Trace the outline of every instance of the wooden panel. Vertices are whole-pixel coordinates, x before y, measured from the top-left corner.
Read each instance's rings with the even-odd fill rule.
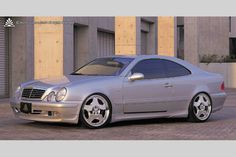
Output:
[[[136,17],[115,17],[115,33],[116,31],[115,38],[115,51],[116,55],[123,55],[136,54]]]
[[[63,21],[63,17],[35,17],[34,20],[36,22],[34,29],[34,39],[35,43],[34,48],[35,56],[34,54],[35,74],[35,79],[36,79],[61,76],[63,75],[63,25],[61,22]],[[51,21],[56,22],[56,24],[54,23],[45,23]]]
[[[175,28],[174,21],[174,17],[158,17],[158,52],[156,52],[160,55],[170,56],[174,56],[174,26]]]

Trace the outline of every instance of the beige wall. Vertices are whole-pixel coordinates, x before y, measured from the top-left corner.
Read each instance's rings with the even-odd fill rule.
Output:
[[[158,46],[157,53],[160,55],[171,56],[175,56],[175,42],[174,44],[175,38],[175,22],[174,17],[160,17],[162,16],[158,17],[158,38],[157,43],[158,41]]]
[[[63,75],[63,25],[64,24],[61,23],[57,24],[35,24],[34,31],[34,42],[35,40],[34,49],[35,54],[34,57],[34,65],[35,63],[34,71],[34,75],[35,79],[43,78],[60,76]],[[61,22],[63,21],[63,17],[34,17],[34,21],[36,22],[40,22],[53,21]]]
[[[115,17],[115,54],[117,55],[121,55],[136,54],[136,17]]]

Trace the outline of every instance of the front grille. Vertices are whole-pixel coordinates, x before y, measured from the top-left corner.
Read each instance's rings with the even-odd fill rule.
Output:
[[[45,91],[46,90],[39,89],[25,88],[27,89],[23,89],[22,96],[22,98],[26,98],[37,99],[41,99],[41,98],[43,95]]]

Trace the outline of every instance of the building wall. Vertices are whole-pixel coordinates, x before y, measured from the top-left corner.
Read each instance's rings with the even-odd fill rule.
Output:
[[[228,55],[229,53],[229,18],[227,17],[198,17],[198,23],[199,51],[198,51],[200,55],[207,54],[215,54],[220,56],[223,55]]]
[[[229,22],[228,17],[185,17],[184,20],[184,35],[184,55],[186,60],[194,64],[198,64],[199,62],[199,55],[211,54],[215,54],[219,56],[224,55],[229,55]]]
[[[34,45],[33,46],[34,41],[33,36],[33,30],[34,30],[32,22],[33,22],[33,17],[18,17],[16,18],[12,18],[13,22],[20,21],[24,23],[20,24],[19,24],[12,28],[7,28],[9,31],[9,62],[9,72],[10,86],[9,84],[10,95],[11,97],[15,90],[19,85],[19,84],[28,80],[32,80],[34,77],[34,53],[33,49]]]
[[[114,33],[115,27],[114,23],[115,21],[114,17],[65,17],[63,18],[64,24],[63,41],[64,45],[63,50],[64,52],[63,57],[64,59],[63,64],[64,74],[68,74],[74,71],[75,67],[77,67],[86,62],[92,59],[93,59],[99,55],[97,50],[98,50],[97,36],[98,30],[105,31],[112,33]],[[75,63],[76,60],[80,60],[79,63]],[[84,36],[80,38],[80,35]],[[82,59],[81,56],[85,56]],[[77,41],[74,40],[75,38]]]
[[[199,63],[198,58],[198,25],[197,18],[195,17],[185,17],[184,20],[184,59],[193,64],[197,64]]]
[[[234,37],[235,39],[236,35],[236,17],[229,17],[231,18],[228,20],[232,20],[228,23],[230,23],[230,37]]]
[[[156,54],[174,56],[176,55],[176,22],[174,17],[85,17],[15,17],[12,21],[22,21],[28,24],[19,24],[14,28],[9,28],[9,41],[10,67],[9,73],[10,91],[11,95],[19,83],[29,80],[47,77],[53,77],[71,73],[77,66],[75,61],[80,59],[79,64],[84,63],[98,56],[101,56],[100,51],[98,54],[98,31],[110,33],[115,33],[115,54]],[[199,55],[208,54],[229,55],[229,36],[234,37],[236,24],[235,19],[231,21],[231,28],[228,17],[184,17],[183,23],[184,27],[184,56],[186,60],[194,64],[198,65],[199,61]],[[52,24],[37,24],[33,25],[33,22],[38,22],[40,21],[58,21],[62,23]],[[232,31],[229,33],[230,27]],[[75,41],[80,39],[80,42]]]
[[[144,54],[156,54],[157,44],[157,36],[156,38],[157,30],[157,18],[153,17],[115,17],[115,51],[117,55],[123,55]]]

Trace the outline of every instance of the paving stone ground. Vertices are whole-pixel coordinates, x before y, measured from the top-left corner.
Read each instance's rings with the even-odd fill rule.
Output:
[[[74,125],[53,123],[45,123],[26,121],[15,118],[10,108],[8,99],[0,99],[0,140],[236,140],[236,89],[226,89],[228,96],[222,110],[213,114],[207,122],[203,123],[191,123],[186,121],[186,119],[178,119],[174,118],[170,119],[158,119],[144,120],[120,122],[112,124],[105,128],[93,130]]]

